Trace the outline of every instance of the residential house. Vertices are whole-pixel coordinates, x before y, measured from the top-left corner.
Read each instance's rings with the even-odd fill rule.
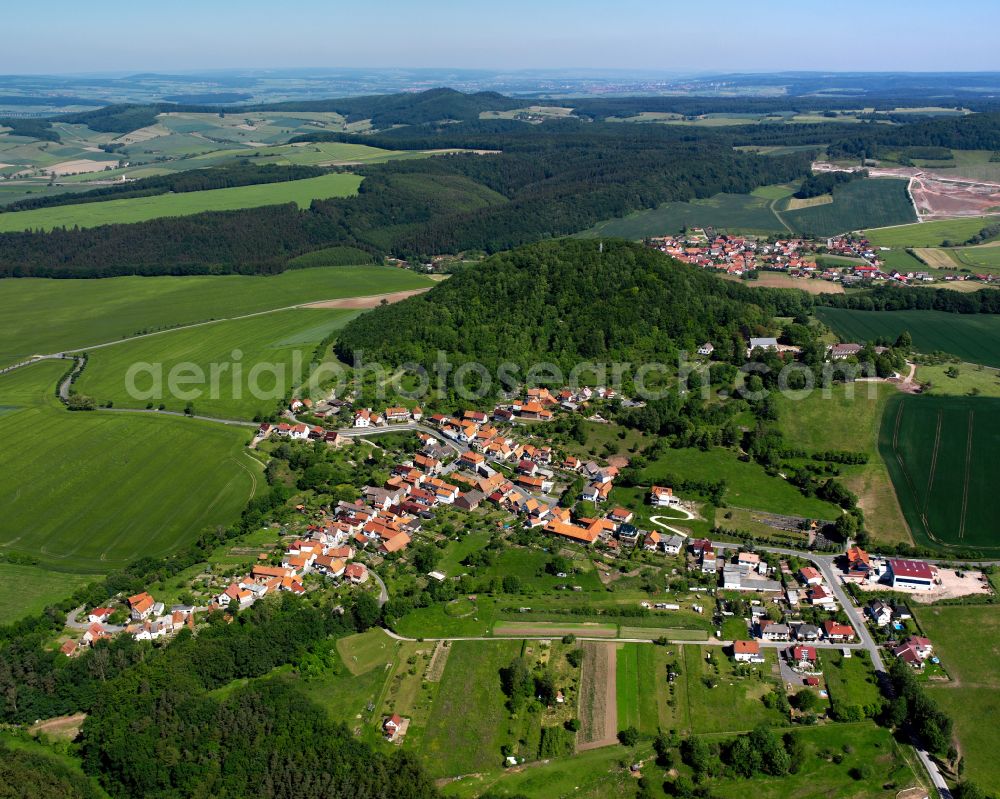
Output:
[[[702,551],[701,562],[701,572],[707,574],[715,574],[717,571],[718,558],[713,550]]]
[[[818,641],[821,636],[820,628],[812,624],[805,623],[799,625],[796,630],[796,639],[803,641]]]
[[[822,575],[817,569],[807,566],[799,570],[799,578],[804,585],[814,586],[822,584]]]
[[[891,606],[882,600],[878,599],[873,599],[865,606],[865,611],[878,627],[882,627],[887,626],[892,621],[893,613]]]
[[[762,619],[759,625],[760,629],[760,636],[763,640],[772,641],[788,641],[791,637],[791,629],[787,624],[781,623],[768,619]]]
[[[806,670],[811,670],[815,668],[818,659],[816,647],[801,645],[796,645],[788,650],[788,657],[791,663],[801,669]]]
[[[141,593],[130,597],[126,600],[130,608],[131,618],[135,620],[145,620],[153,611],[155,603],[153,597],[146,592]]]
[[[756,663],[763,663],[765,659],[762,655],[759,642],[752,640],[746,641],[742,640],[734,641],[733,648],[734,658],[737,662]]]
[[[650,494],[650,504],[659,507],[670,507],[677,504],[677,499],[674,495],[671,487],[652,486]]]
[[[479,490],[473,489],[458,496],[454,503],[456,507],[469,511],[474,510],[480,506],[485,499],[485,494]]]
[[[855,632],[852,626],[843,624],[832,620],[826,620],[823,624],[823,630],[826,638],[832,642],[854,641]]]
[[[815,606],[820,606],[829,608],[836,606],[836,599],[821,585],[813,585],[808,592],[808,597],[811,604]]]
[[[608,518],[616,524],[621,524],[630,523],[634,517],[634,513],[624,508],[618,507],[609,512]]]
[[[704,356],[711,356],[714,352],[714,345],[710,342],[705,342],[699,346],[697,350],[698,354]]]
[[[113,613],[113,609],[105,607],[97,607],[90,611],[88,615],[88,621],[93,624],[93,623],[104,624]]]
[[[364,564],[356,563],[351,563],[346,566],[344,575],[352,584],[361,584],[367,581],[368,577],[368,572],[367,568]]]
[[[664,552],[669,555],[678,555],[684,546],[685,537],[678,534],[674,534],[662,541],[661,544]]]

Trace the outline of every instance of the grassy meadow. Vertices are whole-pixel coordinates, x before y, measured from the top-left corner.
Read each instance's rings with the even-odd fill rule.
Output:
[[[358,311],[323,309],[293,309],[203,325],[132,340],[90,352],[88,363],[75,384],[76,391],[103,403],[113,401],[115,407],[145,408],[148,402],[165,405],[167,410],[183,410],[189,396],[197,414],[244,420],[270,415],[278,402],[306,380],[310,361],[318,343],[357,315]],[[203,378],[192,385],[177,384],[177,392],[171,390],[169,375],[192,364]],[[128,376],[135,363],[148,365],[132,383],[139,393],[132,397]],[[212,386],[212,365],[219,365],[218,389]]]
[[[312,200],[355,195],[362,179],[358,176],[344,173],[333,174],[293,181],[190,192],[164,194],[145,197],[83,203],[0,214],[0,232],[79,227],[84,228],[103,225],[141,222],[162,217],[186,216],[211,211],[226,211],[268,205],[276,205],[295,202],[301,209],[307,207]]]
[[[1000,439],[1000,399],[899,395],[889,400],[878,440],[880,451],[887,464],[905,516],[916,541],[930,545],[973,548],[994,551],[1000,549],[1000,540],[996,535],[993,491],[1000,474],[995,456]]]
[[[988,792],[1000,792],[1000,764],[995,755],[995,734],[991,733],[1000,714],[1000,662],[997,643],[1000,638],[1000,608],[988,606],[950,606],[918,608],[916,616],[922,628],[935,645],[935,651],[954,680],[946,683],[930,683],[927,687],[931,696],[954,721],[961,754],[965,762],[966,776]]]
[[[0,562],[0,620],[6,624],[41,611],[47,606],[71,594],[77,589],[97,579],[94,574],[79,574],[51,571],[38,566]]]
[[[904,224],[878,229],[872,224],[866,231],[867,238],[877,246],[886,246],[896,248],[914,247],[919,248],[931,248],[940,246],[944,241],[962,242],[967,240],[985,227],[1000,221],[1000,216],[982,216],[976,217],[924,222],[913,224]]]
[[[779,477],[772,477],[757,463],[739,461],[732,451],[717,448],[706,451],[690,448],[668,450],[664,455],[641,470],[641,480],[651,485],[660,484],[665,475],[681,475],[688,479],[716,481],[723,478],[727,483],[726,502],[731,505],[776,513],[831,520],[836,519],[840,511],[831,504],[813,497],[806,497],[792,485]]]
[[[864,465],[843,467],[842,482],[857,495],[869,529],[874,539],[888,543],[911,542],[910,535],[885,464],[878,450],[878,435],[885,407],[890,397],[899,393],[893,386],[875,383],[836,384],[827,395],[817,390],[801,401],[779,394],[779,424],[785,439],[809,451],[852,451],[868,453],[869,462]],[[842,419],[851,419],[851,425],[835,423]]]
[[[971,363],[981,363],[988,366],[1000,367],[1000,316],[985,314],[956,314],[939,311],[912,310],[898,311],[865,311],[822,307],[815,310],[816,316],[839,334],[844,341],[871,341],[880,337],[894,340],[902,331],[908,331],[912,337],[914,350],[925,353],[944,352]]]
[[[169,327],[247,314],[309,302],[357,296],[364,296],[432,286],[434,282],[414,272],[390,267],[353,266],[290,270],[273,276],[220,275],[210,276],[115,277],[97,280],[28,278],[0,280],[0,366],[30,355],[78,349]]]
[[[5,441],[5,463],[18,465],[0,472],[0,503],[5,508],[0,524],[0,547],[24,553],[64,571],[75,573],[103,573],[139,556],[165,554],[195,539],[203,528],[233,522],[261,482],[261,465],[244,454],[248,431],[187,419],[107,412],[67,412],[54,396],[54,386],[67,367],[65,362],[42,362],[0,377],[0,435]]]

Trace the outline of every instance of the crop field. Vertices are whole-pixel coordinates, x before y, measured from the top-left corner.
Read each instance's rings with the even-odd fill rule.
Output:
[[[880,451],[887,464],[906,519],[917,542],[944,547],[962,547],[994,551],[1000,548],[1000,538],[996,536],[994,487],[1000,475],[996,454],[1000,445],[1000,400],[983,398],[927,397],[900,395],[889,400],[883,420],[879,440]]]
[[[907,190],[907,181],[892,179],[861,179],[834,188],[832,202],[794,210],[783,210],[780,215],[798,232],[820,236],[828,236],[863,228],[879,227],[913,222],[916,218]]]
[[[5,509],[0,524],[0,547],[31,555],[44,565],[75,573],[103,573],[141,555],[159,556],[193,541],[205,527],[228,524],[236,518],[260,482],[261,464],[247,457],[242,447],[248,439],[247,431],[189,419],[107,412],[68,412],[55,400],[54,386],[67,367],[65,362],[42,362],[0,377],[0,404],[11,408],[0,415],[0,436],[5,442],[5,464],[17,464],[0,472],[0,504]]]
[[[505,698],[502,692],[499,671],[520,653],[520,641],[481,642],[459,641],[453,643],[445,670],[423,737],[420,755],[430,775],[437,777],[461,775],[496,766],[501,760],[500,748],[506,737],[506,719]]]
[[[113,400],[115,407],[145,408],[149,402],[165,405],[167,410],[182,411],[189,399],[198,415],[247,420],[272,414],[277,403],[308,378],[308,367],[317,344],[356,315],[357,311],[297,309],[270,313],[179,330],[125,342],[90,352],[88,363],[74,386],[78,392],[103,403]],[[186,383],[172,381],[170,375],[182,372],[202,376]],[[135,377],[131,374],[136,365],[143,365]]]
[[[85,203],[0,214],[0,232],[44,229],[49,230],[56,227],[94,227],[102,225],[140,222],[163,217],[185,216],[210,211],[225,211],[267,205],[295,203],[301,208],[307,207],[312,200],[350,196],[356,192],[362,180],[359,176],[343,173],[335,173],[313,178],[285,182],[190,192],[164,194],[155,196]]]
[[[614,743],[617,730],[618,717],[617,704],[617,652],[619,645],[611,643],[585,642],[583,646],[584,657],[582,662],[578,712],[581,725],[577,738],[578,748],[583,749],[608,745]]]
[[[25,616],[41,612],[45,607],[64,598],[77,589],[97,579],[93,574],[83,575],[50,571],[41,567],[0,562],[0,617],[6,625]]]
[[[716,481],[724,478],[727,483],[726,502],[731,505],[811,518],[835,519],[839,512],[832,504],[802,494],[794,486],[778,477],[769,476],[759,464],[741,461],[730,451],[718,448],[707,451],[690,448],[686,449],[671,449],[641,471],[641,480],[650,484],[659,484],[665,475],[681,475],[691,479]]]
[[[777,192],[768,192],[764,194],[718,194],[708,199],[665,203],[656,208],[633,213],[625,217],[602,221],[590,229],[578,235],[588,237],[610,236],[631,239],[668,235],[679,233],[686,227],[713,227],[719,230],[771,233],[788,231],[771,209],[777,198],[768,195]],[[786,187],[766,187],[784,189],[784,197],[792,192]]]
[[[784,721],[777,710],[766,708],[761,698],[779,685],[771,675],[771,669],[775,661],[775,650],[765,650],[766,663],[757,665],[752,676],[736,677],[733,663],[720,647],[703,647],[684,645],[683,649],[683,689],[678,701],[686,703],[692,733],[726,732],[748,730],[762,723],[780,725]]]
[[[1000,216],[982,216],[978,217],[934,221],[877,229],[869,225],[866,234],[869,240],[877,246],[886,246],[896,248],[931,248],[941,246],[944,241],[961,242],[966,241],[986,226],[1000,222]]]
[[[21,357],[78,349],[168,327],[230,317],[309,302],[386,293],[432,286],[434,282],[412,271],[386,267],[366,266],[298,269],[271,276],[220,275],[208,276],[119,277],[96,280],[23,278],[0,281],[0,367]]]
[[[932,697],[953,719],[966,769],[966,776],[992,794],[1000,790],[1000,764],[996,757],[996,737],[993,732],[1000,709],[1000,610],[995,605],[979,606],[950,606],[918,608],[917,618],[924,631],[934,644],[937,653],[954,681],[946,683],[931,683],[926,687]]]
[[[908,331],[912,337],[914,349],[923,353],[944,352],[971,363],[981,363],[988,366],[1000,367],[1000,316],[985,314],[956,314],[939,311],[912,310],[900,311],[866,311],[821,307],[815,309],[816,316],[840,335],[843,341],[871,341],[881,337],[895,340],[902,331]]]

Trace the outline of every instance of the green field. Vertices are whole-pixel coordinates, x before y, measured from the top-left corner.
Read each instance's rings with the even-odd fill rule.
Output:
[[[824,652],[824,676],[831,701],[848,706],[856,706],[861,708],[876,707],[880,704],[881,694],[870,659],[863,650],[854,650],[851,658],[846,658],[838,650]]]
[[[0,562],[0,621],[6,624],[41,611],[47,606],[73,593],[73,591],[95,580],[95,576],[50,571],[41,567]]]
[[[260,482],[260,464],[244,453],[248,431],[184,418],[108,412],[69,413],[55,400],[54,386],[67,367],[65,362],[51,361],[33,365],[0,377],[0,405],[8,407],[0,416],[0,436],[5,442],[5,468],[0,475],[0,504],[5,509],[0,524],[0,547],[34,556],[43,565],[71,573],[105,573],[140,555],[155,556],[170,552],[196,539],[204,528],[233,522]]]
[[[816,316],[840,335],[842,340],[862,342],[883,338],[894,340],[905,330],[912,336],[914,350],[925,353],[945,352],[968,362],[1000,367],[1000,316],[987,314],[956,314],[939,311],[912,310],[900,311],[864,311],[836,308],[820,307],[815,309]]]
[[[480,642],[458,641],[453,644],[424,735],[419,754],[431,776],[440,777],[472,773],[498,765],[501,761],[500,747],[507,739],[505,698],[501,689],[499,673],[521,651],[521,641]]]
[[[858,229],[901,224],[915,221],[916,216],[907,191],[907,181],[891,179],[861,179],[837,186],[833,192],[833,202],[795,210],[781,210],[782,217],[798,232],[820,236],[829,236]]]
[[[304,209],[312,200],[349,196],[356,193],[362,179],[354,174],[333,173],[318,177],[292,181],[125,199],[60,206],[0,214],[0,232],[76,227],[86,228],[103,225],[140,222],[158,218],[183,216],[212,211],[225,211],[267,205],[295,203]]]
[[[976,271],[981,270],[988,273],[996,273],[1000,268],[1000,246],[994,245],[983,245],[985,246],[969,247],[949,251],[960,263]]]
[[[964,364],[942,364],[940,365],[921,365],[917,367],[916,378],[924,387],[924,392],[931,395],[1000,397],[1000,370],[980,365]]]
[[[416,272],[387,267],[364,266],[292,270],[273,276],[242,276],[126,277],[99,279],[44,279],[28,278],[0,280],[0,367],[28,355],[78,349],[167,327],[241,315],[313,301],[369,295],[433,286],[434,282]]]
[[[726,502],[730,505],[811,518],[835,519],[840,511],[829,503],[804,495],[792,485],[779,477],[771,477],[759,464],[740,461],[733,452],[719,448],[704,451],[690,448],[668,450],[664,455],[641,470],[640,477],[644,484],[661,484],[664,475],[676,475],[695,480],[727,480]]]
[[[685,726],[686,705],[680,701],[671,708],[666,665],[668,658],[665,648],[647,644],[627,643],[618,648],[616,668],[616,691],[619,729],[634,727],[644,734],[655,735],[659,729],[672,729]]]
[[[610,236],[631,239],[677,234],[687,227],[712,227],[725,230],[767,233],[788,232],[772,209],[777,199],[791,194],[792,189],[782,186],[763,187],[753,194],[718,194],[708,199],[665,203],[656,208],[633,213],[625,217],[603,221],[579,235],[586,237],[601,237]]]
[[[917,542],[937,546],[1000,550],[1000,538],[996,536],[994,487],[1000,477],[1000,464],[995,457],[1000,444],[1000,399],[899,395],[889,400],[883,420],[879,440],[880,451],[887,464],[906,519]]]
[[[190,398],[196,414],[234,419],[246,419],[270,415],[279,401],[307,379],[309,362],[318,343],[359,313],[354,310],[298,309],[262,314],[241,319],[208,324],[128,341],[90,352],[88,363],[74,386],[78,392],[103,403],[112,400],[115,407],[145,408],[148,402],[165,405],[167,410],[180,411]],[[172,389],[169,375],[190,365],[203,379],[192,384],[177,383]],[[134,364],[147,364],[131,383],[128,376]],[[212,386],[212,364],[226,367]],[[131,384],[139,393],[132,393]]]
[[[1000,791],[1000,762],[996,757],[996,737],[993,731],[1000,713],[1000,663],[996,643],[1000,638],[1000,610],[995,606],[918,607],[916,616],[924,632],[933,642],[935,651],[954,680],[948,683],[929,683],[927,687],[932,697],[953,719],[968,777],[986,790],[993,793]]]
[[[844,468],[843,483],[858,496],[858,501],[865,514],[868,529],[875,539],[889,543],[912,542],[885,464],[878,452],[878,435],[886,402],[898,392],[893,386],[876,383],[848,383],[834,385],[828,394],[818,389],[800,401],[788,396],[779,396],[779,425],[785,439],[810,452],[839,451],[863,452],[869,455],[869,462],[864,465]],[[851,419],[851,425],[830,423],[840,419]]]
[[[981,217],[934,221],[876,229],[868,229],[865,234],[874,245],[898,248],[914,247],[919,248],[930,248],[939,246],[946,240],[957,242],[965,241],[985,227],[1000,221],[999,216],[985,216]]]

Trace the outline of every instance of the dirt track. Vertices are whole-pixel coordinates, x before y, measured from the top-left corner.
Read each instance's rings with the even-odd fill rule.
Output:
[[[299,306],[303,308],[330,309],[368,309],[378,306],[384,301],[388,304],[396,303],[406,298],[424,293],[429,290],[430,287],[369,296],[344,298],[311,303]]]

